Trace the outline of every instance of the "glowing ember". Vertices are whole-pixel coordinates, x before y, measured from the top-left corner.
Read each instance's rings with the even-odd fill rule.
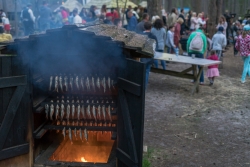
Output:
[[[111,138],[111,133],[109,132],[99,132],[89,131],[88,134],[88,141],[84,140],[83,141],[79,138],[78,138],[73,135],[72,136],[72,143],[68,136],[63,140],[53,154],[51,155],[50,160],[55,161],[71,162],[75,162],[102,163],[107,163],[110,156],[110,154],[112,150],[114,142]]]
[[[87,160],[83,157],[81,157],[81,161],[83,162],[87,162]]]

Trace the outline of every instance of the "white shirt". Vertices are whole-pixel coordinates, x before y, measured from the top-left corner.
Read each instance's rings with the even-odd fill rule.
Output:
[[[195,17],[191,17],[191,22],[190,29],[194,30],[194,28],[195,30],[198,23],[198,19]]]
[[[29,13],[31,18],[34,23],[35,21],[35,17],[32,10],[30,9],[28,9],[28,13]]]
[[[3,25],[7,25],[10,24],[9,19],[5,17],[2,18]]]
[[[4,11],[1,16],[4,17],[6,17],[6,15]]]
[[[100,9],[97,9],[94,11],[97,16],[100,16],[101,14],[101,13]]]
[[[76,24],[82,24],[82,18],[78,15],[76,15],[73,20],[73,23]]]
[[[139,17],[137,13],[138,12],[133,11],[133,13],[138,20],[139,18]]]
[[[217,30],[219,27],[223,27],[224,29],[223,34],[226,35],[226,30],[228,25],[226,21],[223,23],[219,23],[216,28]]]
[[[197,22],[199,23],[197,24],[196,24],[195,28],[198,29],[200,28],[200,25],[205,25],[206,23],[206,21],[203,21],[202,18],[198,17]]]

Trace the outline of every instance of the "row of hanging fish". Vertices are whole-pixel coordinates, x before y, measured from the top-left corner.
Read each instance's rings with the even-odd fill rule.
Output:
[[[83,141],[83,136],[85,140],[88,141],[88,132],[86,128],[83,130],[83,133],[81,127],[78,131],[75,127],[74,131],[73,129],[72,131],[70,127],[68,130],[68,135],[71,142],[72,142],[72,132],[73,130],[73,135],[74,135],[76,139],[79,134],[79,139],[80,137],[81,141]],[[62,131],[62,133],[64,137],[65,140],[66,137],[66,132],[67,134],[65,126]]]
[[[70,121],[65,120],[61,121],[62,120],[57,120],[56,125],[71,126],[87,126],[102,127],[116,127],[116,124],[112,124],[111,122],[106,123],[108,122],[99,122],[99,123],[91,121],[76,121],[72,120],[74,121],[70,120]]]
[[[100,100],[96,99],[90,99],[92,98],[88,99],[80,100],[78,99],[80,98],[72,96],[71,99],[73,100],[68,99],[70,98],[68,96],[66,101],[64,100],[64,96],[62,96],[60,101],[58,96],[56,102],[57,103],[64,103],[62,104],[67,103],[68,105],[68,103],[72,104],[76,103],[77,104],[94,104],[99,105],[99,101],[100,103],[100,105],[107,104],[111,104],[112,106],[116,104],[115,103],[112,99],[104,99],[106,100],[100,99],[102,100],[98,99]],[[51,100],[51,103],[54,103],[54,100]]]
[[[94,92],[98,91],[102,91],[105,93],[109,90],[114,89],[114,80],[113,80],[109,77],[94,77],[72,76],[73,75],[68,76],[64,76],[60,75],[61,76],[50,76],[50,78],[49,91],[64,92],[84,91],[94,91]]]
[[[90,105],[90,104],[86,106],[87,105],[76,104],[78,105],[71,104],[73,105],[67,104],[68,105],[61,103],[61,105],[58,104],[54,106],[54,104],[45,104],[45,110],[46,118],[49,120],[60,120],[67,119],[68,122],[71,119],[77,119],[79,122],[82,118],[84,120],[91,119],[97,121],[104,121],[104,122],[108,121],[112,122],[112,117],[111,110],[112,110],[110,105],[109,104],[107,108],[105,105]]]

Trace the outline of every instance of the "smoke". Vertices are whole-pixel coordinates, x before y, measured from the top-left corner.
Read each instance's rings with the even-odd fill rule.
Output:
[[[53,30],[49,30],[46,34],[42,35],[33,35],[28,39],[30,40],[27,44],[21,45],[21,50],[25,50],[26,56],[30,57],[29,58],[29,65],[31,70],[33,74],[40,74],[48,80],[50,76],[67,75],[74,75],[97,76],[104,76],[108,77],[117,78],[117,76],[125,67],[125,57],[123,53],[122,47],[112,41],[111,38],[105,37],[99,37],[92,34],[87,33],[76,28],[71,26],[73,28],[65,28]]]

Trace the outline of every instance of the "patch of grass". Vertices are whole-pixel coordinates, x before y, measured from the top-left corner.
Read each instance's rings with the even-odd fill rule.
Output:
[[[147,158],[143,158],[143,162],[142,166],[145,167],[151,167],[151,163],[150,162]]]
[[[152,157],[152,153],[153,155],[154,150],[150,148],[148,148],[148,152],[144,154],[143,158],[143,162],[142,166],[145,167],[151,167],[151,163],[150,160]]]

